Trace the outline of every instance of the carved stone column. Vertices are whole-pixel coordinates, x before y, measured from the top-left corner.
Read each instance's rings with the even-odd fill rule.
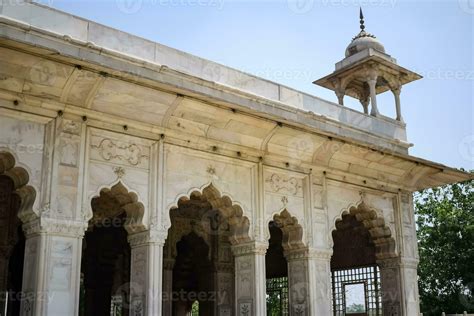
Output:
[[[78,221],[53,219],[46,217],[42,217],[29,222],[23,225],[26,238],[25,254],[23,276],[23,290],[24,298],[21,303],[21,315],[77,315],[79,306],[80,269],[82,246],[82,239],[88,223]]]
[[[266,284],[265,261],[265,254],[269,244],[265,243],[252,241],[253,242],[238,244],[231,247],[235,258],[235,292],[236,316],[255,316],[266,315]]]
[[[172,296],[173,288],[172,290],[173,284],[173,269],[175,261],[174,259],[165,258],[163,261],[163,300],[162,304],[163,316],[172,316]]]
[[[131,295],[130,300],[130,315],[136,316],[147,315],[149,316],[160,315],[162,311],[162,291],[163,281],[162,277],[163,265],[163,248],[165,241],[166,233],[155,231],[146,231],[129,235],[129,241],[131,248],[131,280],[130,291]]]
[[[299,250],[287,251],[285,254],[288,264],[289,296],[290,315],[316,315],[330,315],[331,309],[330,282],[330,261],[331,251],[326,250],[322,251],[314,249],[297,249]]]
[[[375,116],[379,115],[378,106],[377,108],[376,89],[377,77],[376,75],[372,75],[368,78],[367,82],[369,86],[370,91],[371,111],[371,115]]]
[[[400,272],[398,258],[389,258],[391,259],[378,260],[377,263],[380,269],[381,281],[382,297],[383,315],[392,316],[401,316],[401,287]]]
[[[383,315],[392,316],[404,316],[419,315],[419,305],[417,271],[418,259],[413,259],[401,258],[397,257],[377,261],[380,269],[381,278],[382,296]]]
[[[417,270],[418,264],[418,260],[408,259],[402,259],[401,266],[401,270],[402,292],[404,299],[404,303],[403,307],[404,315],[419,315],[420,313],[419,299],[418,280]]]
[[[369,111],[368,111],[370,100],[368,96],[367,97],[360,99],[360,102],[363,107],[364,113],[365,114],[369,114]]]
[[[340,105],[344,106],[344,100],[345,92],[342,90],[336,90],[335,92],[338,99],[339,106]]]
[[[393,95],[394,94],[396,110],[396,120],[403,122],[403,118],[401,112],[400,96],[401,90],[401,85],[397,88],[392,90]]]
[[[417,268],[419,260],[416,233],[416,223],[414,215],[413,195],[409,192],[400,192],[400,197],[399,201],[400,205],[399,212],[400,212],[399,221],[400,231],[402,238],[402,244],[400,248],[402,252],[400,263],[402,288],[404,299],[404,309],[405,315],[419,315],[419,296],[418,291]]]
[[[234,279],[233,271],[232,267],[228,267],[227,265],[220,264],[215,274],[215,289],[217,290],[216,297],[216,315],[224,315],[222,316],[232,315],[234,293],[233,288],[234,282],[233,277]]]

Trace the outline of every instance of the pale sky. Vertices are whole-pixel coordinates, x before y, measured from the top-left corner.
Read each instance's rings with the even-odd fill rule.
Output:
[[[474,0],[251,0],[42,0],[41,2],[70,13],[218,62],[286,85],[332,101],[338,101],[333,92],[313,85],[313,81],[334,71],[334,64],[343,58],[346,47],[359,30],[358,10],[360,4],[364,11],[367,31],[375,35],[384,45],[387,53],[396,58],[400,65],[424,75],[423,79],[404,86],[401,97],[403,118],[407,124],[408,140],[416,145],[410,149],[410,154],[458,168],[474,169]],[[382,114],[394,117],[394,102],[391,94],[379,97],[379,106]],[[354,99],[348,106],[363,110]]]

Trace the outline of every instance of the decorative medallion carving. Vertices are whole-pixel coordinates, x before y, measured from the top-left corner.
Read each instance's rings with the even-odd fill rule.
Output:
[[[206,170],[206,172],[210,175],[215,175],[216,173],[216,172],[215,168],[211,165],[209,165]]]
[[[115,141],[108,138],[103,138],[98,145],[91,144],[91,147],[97,150],[102,159],[106,161],[120,161],[125,162],[133,166],[137,166],[143,161],[141,160],[149,159],[148,155],[144,155],[142,148],[135,144],[131,144]]]
[[[274,173],[270,177],[266,179],[266,183],[268,183],[269,184],[272,191],[280,193],[283,192],[288,192],[288,193],[293,195],[297,195],[299,191],[302,187],[300,180],[294,177],[285,177]]]
[[[62,131],[65,133],[76,135],[80,135],[81,129],[81,124],[77,122],[70,120],[63,120],[62,125]]]
[[[239,305],[239,316],[251,316],[252,314],[252,302],[250,301],[248,302],[240,302]]]
[[[116,175],[118,179],[120,179],[124,177],[126,172],[124,168],[122,167],[113,167],[113,171]]]

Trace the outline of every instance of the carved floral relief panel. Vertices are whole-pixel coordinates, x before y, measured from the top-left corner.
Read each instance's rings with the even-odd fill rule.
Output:
[[[403,238],[403,254],[405,257],[418,259],[418,249],[414,218],[413,209],[412,199],[409,193],[402,193],[400,196],[400,209],[402,222]]]

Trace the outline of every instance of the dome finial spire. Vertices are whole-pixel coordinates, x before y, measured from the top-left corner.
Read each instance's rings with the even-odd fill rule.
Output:
[[[360,9],[360,27],[361,31],[364,31],[365,27],[364,22],[364,17],[361,6]]]

